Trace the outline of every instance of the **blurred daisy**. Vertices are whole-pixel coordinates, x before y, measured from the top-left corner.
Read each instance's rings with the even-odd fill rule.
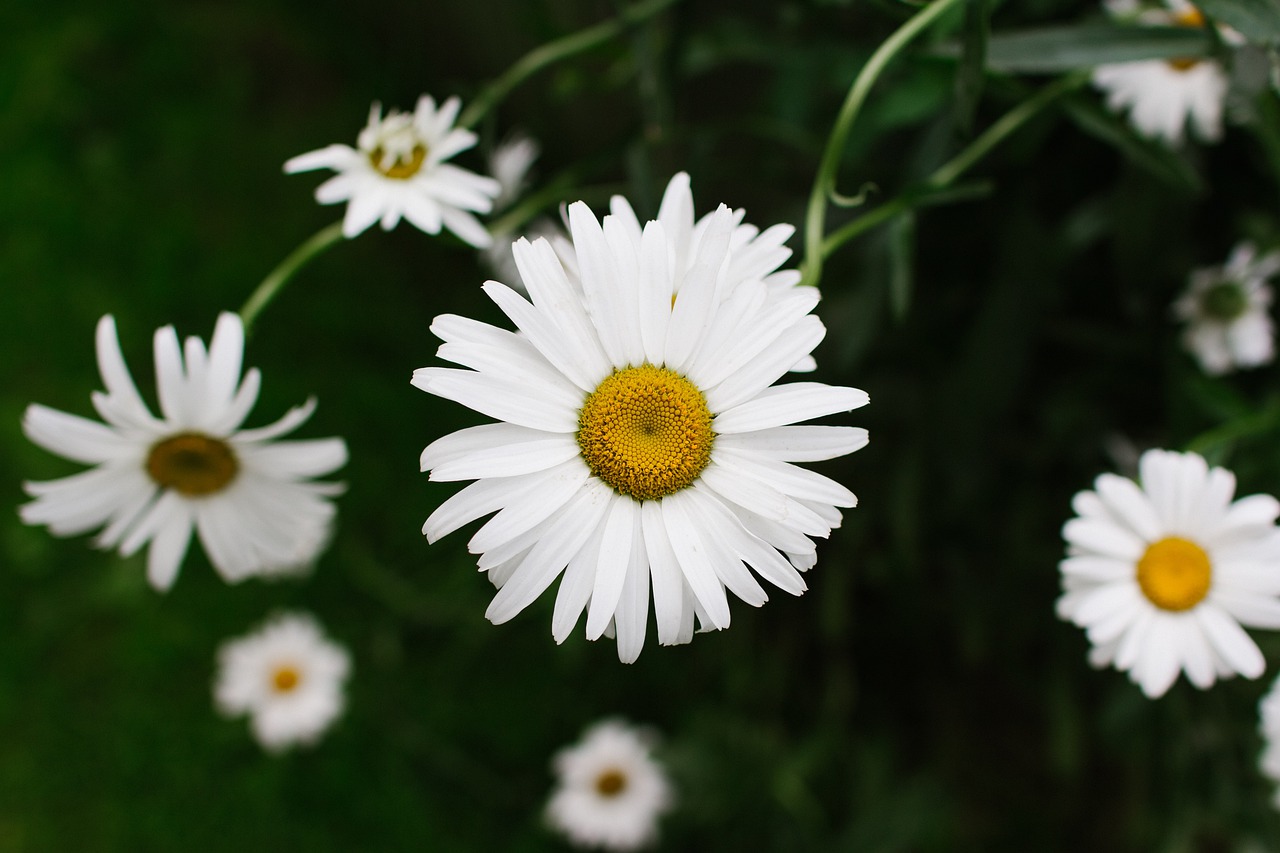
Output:
[[[547,806],[546,815],[551,826],[565,835],[576,845],[622,851],[637,849],[656,841],[658,818],[673,806],[673,794],[665,772],[652,756],[652,738],[648,734],[617,720],[606,720],[589,728],[579,743],[558,753],[552,763],[559,782]]]
[[[489,170],[499,185],[499,191],[494,201],[494,209],[501,210],[511,206],[520,196],[527,187],[532,166],[540,154],[540,146],[534,139],[517,133],[494,147],[489,158]]]
[[[314,743],[342,713],[345,704],[344,689],[351,668],[347,651],[325,638],[315,619],[303,614],[280,614],[249,635],[225,642],[218,651],[218,671],[215,678],[214,697],[218,709],[227,716],[249,715],[253,735],[265,749],[275,753],[295,744]]]
[[[1273,294],[1267,280],[1280,271],[1280,252],[1273,252],[1259,258],[1253,244],[1243,242],[1233,250],[1225,266],[1201,268],[1192,273],[1188,291],[1173,305],[1176,316],[1188,324],[1183,336],[1183,344],[1197,359],[1206,374],[1221,375],[1234,369],[1260,366],[1274,359],[1274,327],[1269,312]]]
[[[72,536],[102,527],[93,544],[131,555],[149,542],[148,579],[162,592],[172,586],[195,529],[212,563],[226,581],[237,582],[249,576],[283,574],[306,569],[327,542],[335,510],[327,498],[342,491],[338,484],[309,482],[342,466],[348,455],[340,438],[299,441],[275,441],[308,420],[315,406],[314,398],[291,410],[273,425],[254,429],[239,428],[258,399],[260,372],[250,368],[241,380],[244,334],[239,316],[224,312],[219,318],[208,352],[200,338],[187,338],[184,352],[172,325],[155,332],[154,347],[161,418],[154,417],[142,399],[124,362],[112,316],[104,316],[97,325],[97,358],[106,393],[94,392],[91,400],[106,424],[32,404],[25,412],[22,425],[28,438],[45,449],[94,468],[62,479],[24,484],[33,501],[19,508],[25,523],[47,525],[55,535]]]
[[[356,150],[340,143],[297,156],[284,163],[286,174],[329,168],[339,173],[316,189],[316,198],[322,205],[348,201],[342,232],[350,239],[377,222],[388,231],[403,217],[426,234],[438,234],[442,226],[476,248],[490,245],[490,235],[471,212],[488,213],[500,189],[498,181],[444,162],[476,144],[475,133],[453,126],[461,106],[457,97],[448,99],[438,110],[432,97],[422,95],[413,114],[393,111],[383,118],[380,104],[372,105],[367,126],[359,133]]]
[[[1263,655],[1241,627],[1280,628],[1280,534],[1275,526],[1280,504],[1270,495],[1255,495],[1232,501],[1236,478],[1223,468],[1209,468],[1200,455],[1150,449],[1140,459],[1141,483],[1107,473],[1096,478],[1095,491],[1078,492],[1072,503],[1078,515],[1062,528],[1069,554],[1060,564],[1064,592],[1057,603],[1058,616],[1086,629],[1092,648],[1089,661],[1096,667],[1110,665],[1127,672],[1149,698],[1161,697],[1182,670],[1198,689],[1237,673],[1256,679],[1266,669]]]
[[[569,208],[575,270],[570,271],[548,241],[517,241],[514,256],[531,302],[500,282],[487,282],[483,289],[519,328],[518,334],[452,315],[437,316],[431,328],[444,342],[437,355],[471,370],[430,367],[414,371],[413,385],[500,420],[444,436],[425,448],[420,462],[436,481],[477,480],[436,509],[423,528],[431,541],[498,510],[468,543],[499,590],[485,614],[494,623],[506,622],[540,596],[562,573],[551,630],[557,642],[564,641],[585,609],[588,640],[616,632],[620,660],[634,661],[644,644],[651,585],[659,643],[689,642],[696,618],[705,630],[726,628],[731,620],[725,588],[755,607],[768,597],[750,570],[793,595],[806,589],[799,573],[817,562],[813,536],[826,537],[856,500],[848,488],[793,463],[835,458],[865,446],[868,433],[857,427],[793,425],[867,404],[862,390],[812,382],[772,385],[824,338],[825,328],[810,312],[819,300],[814,288],[770,286],[760,278],[739,278],[742,260],[729,252],[738,218],[724,206],[707,220],[691,247],[658,221],[641,228],[620,213],[598,221],[581,201]]]
[[[1115,112],[1128,112],[1130,121],[1142,135],[1163,140],[1175,145],[1181,143],[1188,122],[1195,135],[1204,141],[1216,141],[1221,137],[1223,109],[1228,87],[1228,78],[1221,64],[1211,59],[1183,58],[1167,60],[1161,59],[1101,65],[1094,70],[1092,83],[1106,94],[1108,107]],[[1202,28],[1207,24],[1199,9],[1184,0],[1173,0],[1167,7],[1138,10],[1133,3],[1109,4],[1114,16],[1132,18],[1138,25]]]
[[[1277,680],[1259,703],[1260,731],[1264,741],[1264,748],[1259,760],[1260,771],[1274,783],[1280,783],[1280,679]],[[1273,795],[1273,805],[1280,810],[1280,788]]]

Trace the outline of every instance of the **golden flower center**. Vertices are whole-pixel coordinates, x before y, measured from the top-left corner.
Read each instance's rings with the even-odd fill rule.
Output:
[[[387,177],[393,179],[402,180],[410,178],[420,170],[425,160],[427,153],[427,147],[419,142],[413,146],[407,157],[401,153],[390,158],[382,146],[375,147],[369,154],[370,161],[374,168]]]
[[[610,798],[617,796],[623,792],[627,786],[627,777],[621,770],[610,768],[601,773],[595,781],[595,790],[601,797]]]
[[[687,379],[672,370],[647,364],[620,369],[609,376],[587,398],[579,414],[577,438],[583,457],[591,472],[617,491],[641,501],[659,499],[688,487],[707,466],[714,437],[709,410],[702,392]]]
[[[162,487],[172,489],[187,497],[205,496],[221,491],[235,478],[239,470],[239,463],[230,446],[222,440],[198,433],[191,432],[178,434],[152,445],[146,464],[146,469],[152,480]]]
[[[272,675],[272,688],[278,693],[290,693],[300,684],[301,676],[297,669],[289,665],[283,665],[276,668]]]
[[[1171,611],[1185,611],[1197,605],[1209,593],[1212,577],[1211,562],[1206,552],[1197,544],[1179,537],[1167,537],[1151,544],[1137,564],[1137,581],[1142,592],[1156,607]]]

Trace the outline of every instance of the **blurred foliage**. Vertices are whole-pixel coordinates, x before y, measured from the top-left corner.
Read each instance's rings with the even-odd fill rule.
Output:
[[[673,649],[650,644],[635,666],[619,665],[612,643],[551,642],[549,595],[503,627],[482,618],[491,590],[457,534],[428,547],[420,524],[456,486],[429,484],[415,462],[425,443],[476,418],[409,387],[411,370],[434,361],[430,318],[449,311],[501,322],[477,286],[490,275],[462,245],[401,228],[340,244],[300,275],[257,324],[247,357],[266,377],[254,425],[315,393],[321,405],[305,436],[345,435],[352,451],[335,543],[307,582],[224,585],[194,548],[171,594],[146,587],[141,558],[123,560],[5,518],[0,523],[0,850],[561,850],[540,822],[553,753],[604,714],[657,726],[682,802],[663,828],[663,850],[1247,850],[1280,848],[1280,825],[1257,771],[1256,703],[1268,684],[1232,680],[1200,693],[1183,682],[1151,703],[1119,673],[1088,668],[1084,633],[1053,616],[1070,495],[1119,465],[1108,447],[1184,446],[1209,430],[1227,430],[1208,452],[1238,473],[1242,492],[1280,492],[1280,444],[1271,407],[1280,367],[1206,380],[1178,347],[1169,307],[1194,266],[1220,262],[1241,237],[1276,244],[1280,112],[1267,90],[1219,146],[1173,153],[1139,139],[1084,89],[1032,121],[971,170],[990,190],[900,217],[835,252],[824,269],[819,379],[866,388],[874,403],[848,420],[871,429],[870,448],[820,468],[858,491],[862,503],[822,548],[807,596],[736,609],[733,628]],[[75,471],[22,438],[20,414],[29,401],[88,415],[95,319],[113,312],[134,374],[146,385],[155,327],[208,336],[218,310],[234,309],[287,251],[340,214],[310,200],[318,176],[283,177],[287,157],[356,135],[371,101],[408,108],[421,92],[470,97],[531,47],[615,15],[618,4],[581,0],[320,4],[286,0],[52,1],[0,7],[0,275],[4,279],[0,459],[9,506],[23,502],[19,484]],[[689,170],[700,214],[725,201],[759,225],[802,221],[806,195],[844,92],[870,53],[913,9],[887,0],[684,0],[650,24],[521,85],[481,126],[481,152],[516,127],[543,142],[538,175],[599,206],[617,190],[650,215],[670,174]],[[973,1],[891,66],[853,128],[838,187],[872,186],[868,208],[912,187],[1049,78],[974,73],[1016,34],[1098,23],[1098,6],[1078,0]],[[318,747],[272,759],[209,701],[215,647],[281,606],[311,610],[356,660],[348,714]],[[1270,660],[1280,661],[1280,637],[1257,635]],[[831,210],[832,230],[864,210]]]

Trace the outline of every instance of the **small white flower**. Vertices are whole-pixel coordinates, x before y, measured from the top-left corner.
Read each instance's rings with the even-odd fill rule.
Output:
[[[313,617],[292,613],[275,616],[253,633],[225,642],[218,651],[218,669],[214,685],[214,698],[219,711],[228,716],[249,715],[253,735],[265,749],[276,753],[292,745],[315,743],[345,709],[344,686],[351,669],[347,651],[326,639]]]
[[[379,221],[384,231],[393,228],[402,217],[427,234],[438,234],[442,226],[478,249],[490,245],[490,235],[471,212],[488,213],[500,189],[498,181],[444,162],[475,145],[475,133],[453,126],[461,106],[457,97],[448,99],[438,110],[432,97],[422,95],[413,114],[394,111],[382,118],[380,104],[372,105],[367,126],[359,134],[356,150],[340,143],[297,156],[284,163],[285,172],[294,173],[325,168],[339,172],[316,189],[316,198],[322,205],[348,201],[342,229],[345,237],[352,238]]]
[[[1089,659],[1096,668],[1111,665],[1127,673],[1150,699],[1163,695],[1182,669],[1194,686],[1202,689],[1237,673],[1257,679],[1266,667],[1261,651],[1241,627],[1280,628],[1280,536],[1275,525],[1280,503],[1270,495],[1253,495],[1233,501],[1235,478],[1227,469],[1209,467],[1198,454],[1149,449],[1140,459],[1141,484],[1112,474],[1098,476],[1094,491],[1079,492],[1072,502],[1077,515],[1062,528],[1069,554],[1060,564],[1064,592],[1057,603],[1057,615],[1085,629],[1093,647]]]
[[[260,373],[250,368],[241,380],[244,334],[239,316],[225,312],[219,318],[208,352],[199,337],[187,338],[184,354],[173,326],[158,329],[153,338],[161,418],[154,417],[140,396],[123,359],[112,316],[102,317],[96,329],[97,358],[106,393],[93,392],[91,400],[106,424],[32,404],[23,417],[24,432],[35,444],[74,461],[96,466],[60,480],[24,484],[35,500],[19,508],[27,524],[45,524],[55,535],[72,536],[102,527],[93,544],[131,555],[149,542],[148,579],[158,591],[170,588],[196,529],[212,564],[228,582],[236,582],[250,576],[283,574],[306,569],[327,542],[334,510],[327,497],[341,492],[341,485],[308,481],[342,467],[348,454],[341,438],[298,441],[275,441],[304,423],[315,408],[314,398],[292,409],[274,425],[253,429],[239,429],[259,396]]]
[[[1197,137],[1210,143],[1221,138],[1223,110],[1228,87],[1228,78],[1220,63],[1210,59],[1149,60],[1101,65],[1094,70],[1092,79],[1095,86],[1106,93],[1108,107],[1115,112],[1128,112],[1130,121],[1142,135],[1176,145],[1181,143],[1188,123]],[[1200,28],[1205,26],[1203,15],[1191,4],[1177,0],[1165,8],[1137,11],[1132,4],[1117,4],[1110,10],[1119,17],[1129,17],[1138,25]]]
[[[514,135],[493,148],[489,158],[489,170],[500,186],[500,190],[494,202],[495,209],[502,209],[510,205],[517,199],[527,186],[530,170],[540,153],[540,145],[531,138],[521,135]]]
[[[652,736],[617,720],[605,720],[588,729],[579,743],[558,753],[552,762],[559,782],[545,810],[548,822],[578,846],[624,851],[637,849],[656,841],[658,818],[673,806],[673,792],[664,770],[652,757]]]
[[[1269,311],[1274,293],[1266,281],[1280,271],[1280,252],[1272,252],[1258,259],[1254,245],[1246,242],[1235,247],[1225,266],[1201,268],[1191,273],[1188,291],[1174,304],[1175,316],[1188,323],[1182,338],[1185,348],[1196,357],[1205,373],[1220,376],[1234,369],[1260,366],[1274,359],[1274,327]]]

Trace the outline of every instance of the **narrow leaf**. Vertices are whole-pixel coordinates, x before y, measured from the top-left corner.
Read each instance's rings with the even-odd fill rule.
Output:
[[[1088,24],[993,34],[987,47],[987,67],[992,70],[1007,72],[1053,73],[1105,64],[1154,59],[1187,58],[1205,55],[1212,45],[1206,33],[1196,29]]]

